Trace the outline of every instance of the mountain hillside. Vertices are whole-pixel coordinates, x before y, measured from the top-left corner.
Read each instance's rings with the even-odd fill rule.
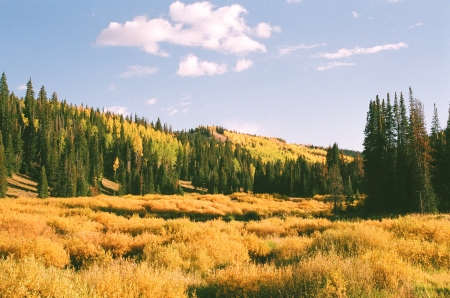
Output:
[[[252,135],[224,130],[223,135],[230,140],[233,144],[237,144],[241,145],[248,150],[255,158],[260,157],[264,162],[288,159],[296,159],[300,156],[313,163],[317,162],[325,164],[327,152],[325,148],[286,143],[285,141],[279,138]],[[350,162],[353,161],[353,157],[347,155],[343,155],[346,162]]]
[[[327,149],[286,143],[283,139],[248,135],[230,131],[217,126],[205,127],[201,126],[187,131],[173,131],[170,125],[161,123],[159,118],[154,122],[136,115],[121,115],[91,107],[74,105],[59,100],[56,93],[48,97],[44,85],[36,95],[30,78],[26,88],[25,96],[20,98],[9,90],[4,72],[0,80],[0,197],[6,195],[8,185],[7,176],[16,188],[41,198],[91,196],[104,193],[112,195],[181,194],[185,191],[207,192],[211,194],[231,194],[235,192],[271,193],[299,197],[311,197],[317,194],[327,194],[329,187],[328,169],[331,165],[339,167],[340,183],[352,193],[362,189],[362,158],[345,156],[336,145]],[[26,177],[33,183],[19,182]],[[116,183],[112,187],[107,181]]]

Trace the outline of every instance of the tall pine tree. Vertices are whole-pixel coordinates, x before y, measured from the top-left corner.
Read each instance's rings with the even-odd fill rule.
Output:
[[[2,139],[2,135],[0,131],[0,198],[2,198],[6,197],[7,187],[8,189],[8,184],[7,180],[8,174],[6,164],[5,156],[5,152]]]

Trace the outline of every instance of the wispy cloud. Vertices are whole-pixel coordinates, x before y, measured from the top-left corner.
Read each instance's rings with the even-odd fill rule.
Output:
[[[158,98],[152,98],[148,100],[147,99],[146,104],[150,105],[154,105],[156,103],[157,99]]]
[[[287,0],[287,3],[297,3],[301,2],[301,0]]]
[[[18,85],[17,90],[26,90],[27,88],[26,84],[23,84],[19,86]]]
[[[402,42],[402,43],[381,45],[369,48],[364,48],[358,47],[350,49],[343,48],[334,53],[320,53],[312,56],[315,57],[320,57],[330,59],[336,59],[353,56],[353,55],[368,54],[372,54],[377,53],[381,51],[392,50],[398,50],[402,48],[406,48],[409,46]]]
[[[421,22],[416,23],[414,24],[409,26],[409,28],[412,28],[421,26],[424,24]]]
[[[242,133],[252,134],[256,134],[260,132],[261,130],[261,125],[257,123],[248,121],[241,121],[233,119],[229,120],[227,120],[223,121],[223,127],[230,130],[235,130]]]
[[[128,108],[123,106],[110,106],[112,107],[107,107],[106,110],[112,113],[117,114],[128,115],[129,113],[128,111],[127,113]]]
[[[236,4],[216,8],[213,4],[205,1],[187,5],[177,0],[169,6],[169,14],[171,21],[161,18],[149,19],[145,16],[138,16],[133,19],[122,24],[115,22],[111,22],[108,27],[101,31],[96,40],[96,44],[102,46],[115,46],[138,47],[148,53],[167,57],[168,53],[160,49],[160,43],[167,43],[191,47],[199,47],[211,50],[234,54],[245,54],[256,51],[266,52],[266,46],[251,37],[269,38],[273,32],[281,31],[279,27],[262,22],[254,28],[247,26],[244,16],[248,13],[246,9],[240,5]]]
[[[116,90],[116,85],[115,84],[111,84],[108,88],[108,90],[112,92]]]
[[[356,12],[357,11],[352,11],[352,15],[354,18],[358,18],[362,15]]]
[[[142,77],[148,75],[150,75],[156,73],[159,69],[156,67],[150,67],[135,65],[133,66],[129,66],[126,71],[120,74],[119,77],[123,78],[138,77]]]
[[[253,65],[253,61],[248,59],[239,59],[236,64],[235,68],[233,69],[237,72],[240,72],[245,70],[249,68]]]
[[[399,0],[388,0],[389,3],[395,3],[401,1]]]
[[[343,66],[354,66],[355,64],[356,63],[352,63],[334,62],[330,62],[325,65],[322,65],[315,67],[317,71],[322,71],[338,67]]]
[[[323,43],[322,44],[304,45],[304,44],[293,46],[284,46],[278,47],[278,52],[279,56],[289,55],[298,50],[304,50],[314,48],[321,46],[325,46],[327,44]]]
[[[181,76],[188,76],[192,77],[208,75],[210,76],[223,74],[227,72],[228,68],[227,64],[221,63],[223,64],[219,64],[212,62],[204,61],[200,61],[199,58],[192,54],[190,54],[182,59],[182,60],[179,64],[179,68],[177,74]]]

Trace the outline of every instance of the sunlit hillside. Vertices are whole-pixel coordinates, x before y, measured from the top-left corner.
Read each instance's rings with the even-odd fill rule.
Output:
[[[450,217],[446,215],[411,215],[404,218],[345,222],[313,217],[327,214],[331,208],[327,203],[313,200],[283,200],[267,195],[254,196],[245,194],[236,194],[231,196],[216,195],[96,197],[92,198],[3,199],[0,206],[0,297],[7,297],[442,297],[448,297],[450,293]]]
[[[296,144],[290,144],[279,138],[259,136],[246,134],[225,130],[223,134],[225,136],[232,142],[235,144],[239,144],[251,152],[252,156],[256,158],[261,157],[263,162],[290,159],[294,160],[301,156],[312,162],[316,162],[325,163],[326,159],[326,150],[322,148],[316,148],[312,146],[308,146]],[[353,158],[349,156],[343,156],[347,162],[351,162]]]

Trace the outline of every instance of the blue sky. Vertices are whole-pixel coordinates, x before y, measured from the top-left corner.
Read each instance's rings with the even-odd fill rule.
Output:
[[[268,0],[264,1],[250,0],[198,2],[192,1],[43,1],[2,0],[0,7],[0,72],[6,72],[10,90],[21,97],[25,94],[23,87],[31,76],[35,90],[44,85],[48,94],[56,91],[59,98],[78,105],[82,104],[124,113],[135,113],[152,121],[159,118],[177,130],[194,128],[200,125],[219,125],[229,129],[260,135],[280,137],[291,143],[327,146],[337,141],[341,148],[362,150],[363,134],[369,102],[378,94],[383,99],[387,93],[402,92],[407,96],[408,86],[412,87],[415,96],[424,103],[429,128],[434,102],[438,109],[442,127],[447,121],[450,96],[450,0],[344,0]]]

